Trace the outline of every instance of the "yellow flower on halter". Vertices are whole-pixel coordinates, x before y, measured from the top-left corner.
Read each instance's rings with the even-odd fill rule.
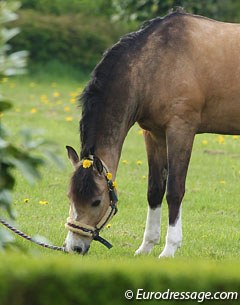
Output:
[[[112,175],[109,171],[108,173],[107,171],[106,176],[108,180],[112,180]]]
[[[90,168],[91,167],[93,162],[91,160],[85,159],[87,160],[84,160],[82,164],[83,168]]]

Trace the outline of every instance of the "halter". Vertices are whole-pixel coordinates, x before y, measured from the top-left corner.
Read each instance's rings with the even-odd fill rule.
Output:
[[[112,176],[108,169],[106,165],[103,161],[99,159],[103,167],[103,171],[107,182],[108,190],[110,200],[110,204],[107,210],[100,221],[95,227],[87,225],[78,221],[74,220],[70,217],[67,220],[65,227],[72,232],[84,236],[91,237],[95,240],[101,243],[109,249],[113,246],[106,240],[99,235],[100,231],[118,211],[116,204],[117,204],[118,200],[115,190],[115,184],[112,180]],[[89,158],[82,160],[80,164],[85,168],[88,168],[92,166],[94,161],[94,156],[89,156]]]

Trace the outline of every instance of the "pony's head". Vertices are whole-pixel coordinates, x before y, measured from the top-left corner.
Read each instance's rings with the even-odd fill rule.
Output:
[[[68,195],[70,200],[70,206],[69,217],[66,224],[66,227],[69,231],[65,243],[65,250],[68,252],[77,252],[83,254],[87,252],[93,239],[101,242],[108,247],[112,246],[105,240],[99,236],[99,232],[106,224],[109,220],[117,211],[116,205],[117,201],[117,197],[115,191],[115,184],[112,180],[112,175],[108,170],[104,162],[95,156],[89,156],[81,161],[75,150],[71,147],[67,146],[68,156],[75,169],[72,177],[70,183],[69,191]]]

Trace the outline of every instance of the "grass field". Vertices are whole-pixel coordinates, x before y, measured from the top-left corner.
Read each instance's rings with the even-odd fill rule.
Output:
[[[59,154],[67,165],[63,171],[49,163],[42,171],[42,180],[32,187],[16,172],[17,182],[14,197],[14,207],[18,215],[17,224],[24,231],[32,235],[37,234],[44,236],[53,243],[57,245],[62,245],[66,235],[64,224],[68,215],[69,203],[66,195],[72,168],[67,159],[65,145],[71,145],[79,151],[79,143],[78,124],[81,110],[77,107],[76,96],[82,89],[88,77],[72,77],[62,71],[59,75],[40,74],[33,77],[24,77],[4,80],[2,85],[5,96],[15,101],[13,109],[7,113],[1,118],[12,132],[12,138],[18,142],[17,130],[27,127],[33,129],[44,129],[46,138],[56,142],[59,146]],[[212,135],[202,135],[196,137],[187,180],[186,193],[183,204],[183,246],[176,254],[176,259],[184,258],[214,260],[222,261],[239,259],[240,251],[240,186],[239,182],[240,174],[240,137]],[[136,124],[131,130],[125,142],[117,176],[119,196],[119,212],[116,217],[112,219],[110,226],[103,231],[102,236],[106,238],[113,243],[114,247],[109,251],[99,243],[93,242],[88,255],[83,258],[76,256],[78,260],[92,261],[105,260],[121,261],[130,260],[144,260],[133,256],[134,252],[141,243],[144,230],[147,207],[146,199],[147,183],[147,165],[143,137],[140,129]],[[160,244],[156,246],[151,255],[153,260],[157,258],[164,245],[167,226],[167,205],[164,199],[163,206],[162,231]],[[17,237],[18,243],[35,255],[60,256],[65,254],[52,252],[38,247]]]

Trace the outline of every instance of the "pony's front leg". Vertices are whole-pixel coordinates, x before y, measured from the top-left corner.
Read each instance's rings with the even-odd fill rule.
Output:
[[[160,234],[161,210],[161,205],[164,194],[166,188],[167,166],[166,141],[165,133],[156,137],[148,132],[144,132],[145,140],[148,158],[149,169],[148,184],[148,211],[144,235],[142,243],[138,250],[135,253],[135,255],[144,254],[148,254],[152,250],[153,246],[159,242]]]
[[[185,122],[181,122],[181,124],[176,124],[167,129],[168,167],[167,194],[166,197],[168,205],[169,215],[169,221],[167,234],[166,239],[166,244],[162,252],[159,257],[173,257],[177,249],[181,246],[182,240],[182,233],[181,210],[181,204],[185,191],[185,185],[186,177],[192,149],[193,142],[195,134],[195,129],[187,126]]]

